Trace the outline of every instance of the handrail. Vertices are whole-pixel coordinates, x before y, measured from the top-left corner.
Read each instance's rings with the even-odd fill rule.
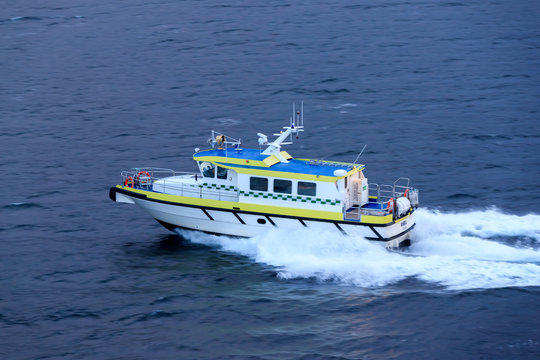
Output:
[[[202,198],[213,196],[217,196],[219,200],[226,197],[238,197],[239,193],[238,189],[234,190],[212,189],[206,189],[202,187],[198,184],[195,186],[191,186],[187,183],[174,183],[172,184],[165,181],[163,183],[163,189],[180,192],[179,196],[187,196],[194,197],[193,194],[197,194],[197,197]],[[186,193],[191,193],[191,195],[186,195]]]
[[[125,170],[121,172],[122,184],[132,184],[131,188],[136,185],[144,189],[148,189],[151,188],[153,183],[158,180],[163,178],[184,175],[190,175],[196,179],[199,174],[191,172],[186,172],[176,171],[171,169],[150,167],[142,167],[138,168],[133,168],[130,170]]]
[[[368,203],[376,206],[373,208],[364,208],[360,207],[356,210],[355,208],[349,209],[344,209],[344,219],[353,220],[360,220],[361,215],[375,215],[384,216],[392,213],[392,208],[395,207],[395,200],[403,196],[407,196],[411,202],[411,206],[418,207],[418,190],[409,186],[410,182],[409,178],[399,178],[391,185],[386,184],[368,183],[368,195],[377,197],[375,201],[373,201],[373,197]],[[394,204],[388,204],[393,198]]]
[[[163,177],[182,175],[189,174],[196,174],[192,172],[177,171],[172,169],[165,168],[147,167],[141,167],[139,168],[133,168],[128,171],[122,171],[122,174],[126,173],[130,173],[129,175],[135,174],[136,175],[141,172],[148,172],[152,178],[159,179]],[[164,176],[158,176],[162,174]]]
[[[409,186],[410,182],[410,180],[409,178],[399,177],[393,184],[393,191],[395,195],[399,195],[400,196],[404,195],[407,189],[410,190],[414,189]],[[399,182],[403,182],[406,181],[406,184],[404,185],[398,185]],[[396,189],[398,189],[403,190],[398,192]]]
[[[351,163],[334,161],[327,160],[313,159],[297,159],[299,160],[303,160],[307,161],[309,165],[333,166],[337,167],[346,166],[352,167],[357,165],[361,166],[365,166],[364,165]]]
[[[403,187],[409,187],[410,179],[408,178],[401,177],[399,178],[395,181],[394,182],[393,184],[395,187],[397,183],[401,181],[406,181],[406,185],[404,186],[400,186]]]
[[[148,167],[144,168],[133,168],[129,171],[125,170],[121,172],[122,180],[122,185],[130,183],[129,187],[137,188],[145,190],[153,190],[155,182],[158,180],[164,179],[161,184],[163,187],[163,192],[168,192],[173,191],[180,192],[179,196],[189,196],[203,198],[217,196],[219,200],[226,197],[229,198],[234,197],[238,198],[239,194],[239,190],[206,189],[202,187],[198,180],[203,178],[200,174],[191,172],[181,172],[170,169]],[[192,184],[185,182],[173,182],[165,180],[166,178],[184,175],[186,179],[196,179]],[[149,177],[145,174],[147,173],[151,176]],[[192,193],[187,195],[184,193]]]

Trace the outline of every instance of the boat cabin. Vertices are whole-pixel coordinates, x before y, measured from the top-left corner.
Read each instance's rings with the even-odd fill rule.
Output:
[[[318,209],[327,211],[342,212],[344,207],[361,206],[368,201],[367,179],[363,175],[364,166],[337,162],[319,161],[304,159],[293,159],[286,151],[281,151],[279,155],[288,161],[284,164],[274,155],[266,155],[255,149],[222,148],[197,152],[193,157],[199,166],[203,188],[211,190],[218,190],[222,193],[213,195],[219,197],[235,191],[238,195],[238,201],[242,202],[301,208],[313,208],[314,203]]]

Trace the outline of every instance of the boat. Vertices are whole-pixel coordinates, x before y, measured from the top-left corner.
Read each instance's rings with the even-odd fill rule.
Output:
[[[418,189],[411,187],[409,178],[399,178],[392,184],[385,185],[369,182],[364,172],[366,165],[357,163],[365,147],[353,163],[297,158],[282,149],[284,145],[292,144],[292,139],[304,131],[303,102],[298,112],[293,105],[293,113],[288,124],[270,142],[265,134],[257,133],[259,148],[241,148],[241,141],[212,130],[208,150],[196,148],[193,156],[198,172],[182,172],[164,168],[136,168],[121,172],[121,183],[111,188],[109,192],[110,199],[116,202],[138,205],[171,232],[178,228],[237,237],[251,237],[271,229],[294,230],[303,228],[351,236],[379,242],[389,249],[397,249],[411,244],[411,231],[415,225],[413,214],[418,207]]]

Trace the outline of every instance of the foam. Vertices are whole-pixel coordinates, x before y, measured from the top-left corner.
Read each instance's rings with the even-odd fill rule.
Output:
[[[413,235],[413,245],[404,253],[391,252],[384,249],[381,244],[356,237],[343,236],[335,233],[324,233],[303,229],[292,231],[275,230],[247,239],[232,238],[224,236],[212,236],[196,232],[180,232],[183,236],[194,242],[220,247],[222,250],[246,256],[258,262],[275,266],[279,277],[284,279],[303,278],[314,278],[320,281],[329,281],[361,287],[380,287],[396,283],[407,278],[415,278],[430,284],[455,290],[520,286],[540,286],[540,252],[532,246],[520,247],[491,239],[505,237],[524,237],[540,245],[540,215],[519,216],[504,214],[496,210],[449,213],[420,209],[415,214],[417,225]]]

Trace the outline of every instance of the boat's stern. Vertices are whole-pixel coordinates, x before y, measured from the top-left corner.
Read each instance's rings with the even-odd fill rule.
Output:
[[[396,249],[406,247],[411,244],[412,236],[411,232],[415,225],[413,214],[413,209],[412,207],[410,213],[402,218],[395,221],[392,225],[385,227],[383,238],[387,239],[385,243],[385,247],[391,249]]]

